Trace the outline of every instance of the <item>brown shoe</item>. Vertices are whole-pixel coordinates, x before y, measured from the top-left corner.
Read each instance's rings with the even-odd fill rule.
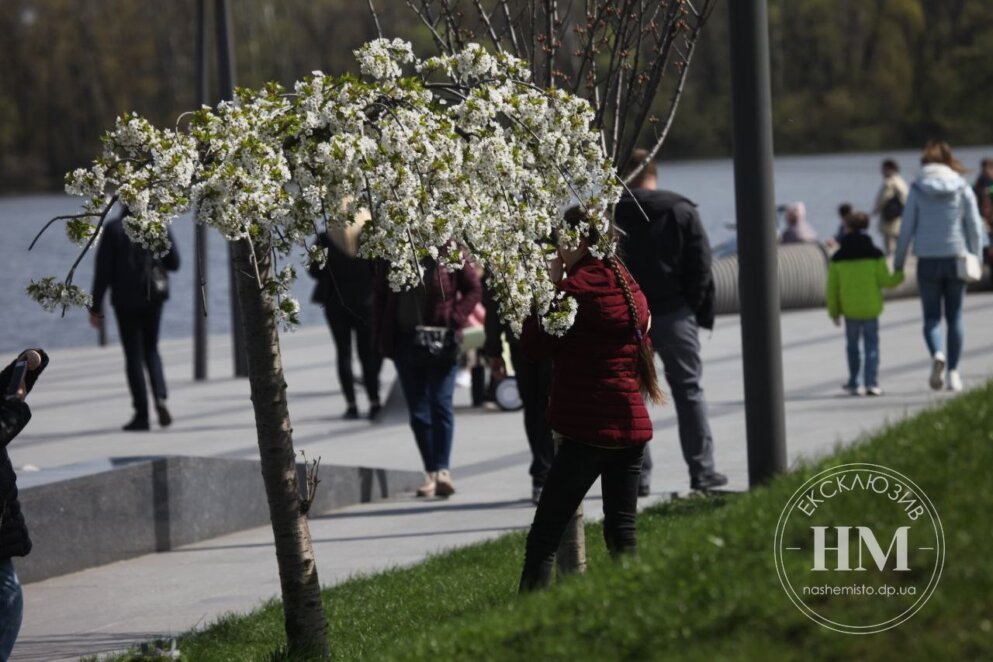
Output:
[[[455,488],[451,478],[450,472],[446,469],[442,469],[437,472],[436,479],[436,495],[443,497],[448,497],[455,493]]]
[[[437,487],[436,476],[436,472],[430,472],[425,475],[425,482],[417,489],[416,494],[419,497],[431,497],[435,496]]]

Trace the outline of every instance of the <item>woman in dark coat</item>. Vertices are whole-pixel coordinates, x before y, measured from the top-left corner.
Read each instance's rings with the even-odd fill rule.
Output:
[[[449,466],[454,430],[453,394],[457,369],[456,358],[424,361],[415,344],[416,328],[425,326],[452,330],[457,343],[469,316],[482,297],[481,283],[475,269],[464,259],[461,268],[451,272],[433,262],[425,264],[423,284],[405,292],[395,293],[387,286],[387,266],[377,270],[375,286],[375,337],[380,355],[393,359],[408,407],[410,422],[426,472],[425,483],[416,491],[419,496],[449,496],[455,492]]]
[[[30,408],[24,400],[49,360],[42,350],[26,350],[15,362],[25,360],[28,364],[28,371],[19,386],[8,396],[8,389],[14,374],[14,362],[0,372],[0,465],[0,661],[5,662],[9,657],[21,625],[23,610],[22,592],[11,557],[27,556],[31,549],[31,542],[19,503],[15,472],[7,451],[7,446],[27,424],[31,417]]]
[[[656,402],[662,402],[649,336],[650,315],[646,299],[630,274],[614,255],[600,260],[588,251],[599,239],[595,230],[574,250],[559,246],[559,256],[551,265],[551,276],[559,291],[579,304],[573,325],[562,337],[546,333],[534,315],[525,322],[521,340],[525,356],[532,360],[553,359],[554,367],[547,417],[559,447],[542,491],[527,541],[520,591],[545,587],[550,581],[554,555],[568,523],[597,477],[601,477],[604,515],[604,536],[611,555],[635,551],[638,489],[645,445],[653,436],[653,427],[644,402],[646,396]],[[577,224],[584,218],[577,208],[566,213],[566,221]]]
[[[363,223],[358,220],[345,228],[332,230],[318,236],[318,244],[328,250],[327,262],[323,268],[311,264],[310,275],[318,280],[312,296],[312,302],[322,304],[336,349],[338,378],[347,406],[344,419],[359,419],[352,366],[352,349],[353,337],[361,366],[363,382],[369,401],[369,419],[374,420],[381,411],[379,375],[382,363],[373,348],[372,329],[372,294],[373,264],[368,260],[357,256],[358,239]]]

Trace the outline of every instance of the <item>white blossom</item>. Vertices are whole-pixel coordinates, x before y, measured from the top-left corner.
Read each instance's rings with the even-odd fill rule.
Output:
[[[600,257],[614,250],[608,233],[610,212],[621,190],[592,122],[591,104],[560,89],[541,90],[530,83],[527,63],[503,53],[491,54],[476,43],[455,54],[419,61],[406,41],[377,39],[354,52],[364,79],[328,76],[317,71],[295,84],[291,96],[274,84],[256,92],[240,91],[236,100],[196,111],[184,131],[159,130],[137,115],[124,115],[105,138],[103,153],[90,168],[73,172],[66,180],[67,191],[87,198],[86,213],[101,213],[108,195],[115,195],[130,211],[124,227],[130,237],[158,254],[168,249],[167,229],[179,214],[195,208],[198,220],[216,228],[229,240],[251,238],[253,245],[273,250],[279,259],[302,253],[308,263],[324,264],[326,253],[311,246],[317,231],[350,223],[362,212],[372,216],[363,229],[360,255],[389,262],[389,285],[396,289],[411,287],[423,278],[423,261],[432,258],[448,269],[460,268],[464,253],[489,270],[491,288],[504,318],[516,332],[533,310],[545,316],[545,329],[563,334],[575,318],[575,301],[558,298],[548,275],[546,255],[552,236],[571,246],[595,227],[604,239],[590,249]],[[282,324],[296,321],[299,305],[287,293],[295,274],[284,270],[262,284]],[[575,228],[564,225],[562,210],[575,204],[585,211],[585,221]],[[92,217],[73,226],[72,235],[86,240],[98,220]],[[50,290],[47,301],[67,296]],[[402,77],[408,65],[417,75]]]

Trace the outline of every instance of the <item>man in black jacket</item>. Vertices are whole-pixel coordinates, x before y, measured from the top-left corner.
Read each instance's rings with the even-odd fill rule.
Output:
[[[0,661],[6,661],[9,657],[21,625],[23,610],[23,596],[11,557],[25,557],[31,550],[31,542],[19,503],[15,472],[6,448],[32,418],[30,409],[24,400],[49,360],[42,350],[27,350],[14,361],[27,361],[28,371],[8,396],[8,386],[12,384],[14,373],[14,362],[0,372]]]
[[[107,221],[102,231],[97,251],[90,320],[93,327],[98,327],[103,316],[103,301],[107,288],[111,289],[111,302],[115,311],[121,343],[125,354],[127,378],[135,412],[133,419],[122,428],[127,431],[146,431],[150,429],[148,401],[144,373],[146,367],[152,387],[158,419],[161,426],[165,427],[171,424],[172,418],[166,406],[167,390],[160,356],[158,350],[158,340],[163,304],[168,298],[168,278],[165,271],[176,271],[179,266],[179,258],[173,235],[169,232],[170,250],[164,257],[156,258],[139,245],[131,243],[123,226],[123,216]]]
[[[648,160],[644,168],[629,185],[631,193],[625,193],[616,207],[616,223],[622,233],[621,246],[624,261],[645,295],[652,313],[651,340],[662,361],[676,409],[681,447],[689,469],[691,488],[701,490],[716,488],[727,483],[727,478],[714,469],[713,442],[707,416],[706,403],[700,382],[702,375],[698,327],[712,329],[714,324],[714,285],[711,272],[711,256],[709,242],[693,202],[675,193],[657,190],[656,165],[645,150],[635,150],[623,171],[625,177]],[[648,495],[652,462],[646,448],[640,494]]]

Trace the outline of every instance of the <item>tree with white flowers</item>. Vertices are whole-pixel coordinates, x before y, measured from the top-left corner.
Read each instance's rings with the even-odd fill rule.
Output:
[[[491,282],[505,319],[518,330],[527,316],[537,313],[550,333],[565,333],[575,316],[575,302],[557,298],[545,265],[551,237],[575,245],[587,229],[564,226],[560,211],[579,204],[604,237],[621,186],[593,125],[594,113],[588,102],[564,91],[534,85],[526,62],[504,53],[492,54],[472,42],[456,52],[419,61],[405,41],[378,39],[355,51],[362,76],[330,77],[316,71],[287,91],[275,84],[258,91],[239,90],[234,101],[192,112],[176,130],[156,128],[140,117],[126,114],[104,138],[104,150],[91,166],[67,175],[67,191],[85,198],[82,213],[64,219],[69,238],[82,245],[80,260],[94,242],[113,204],[126,207],[125,230],[130,238],[157,255],[169,249],[167,227],[187,209],[232,242],[260,454],[275,540],[290,653],[327,654],[327,628],[306,515],[310,503],[300,495],[279,347],[278,327],[296,324],[299,305],[288,295],[295,257],[322,264],[327,255],[308,244],[319,230],[350,223],[361,208],[372,213],[359,250],[363,256],[388,262],[392,288],[408,288],[419,282],[423,258],[439,260],[446,269],[461,269],[460,252],[442,250],[455,244],[498,276]],[[66,279],[46,278],[28,285],[30,295],[50,310],[89,305],[89,296],[72,282],[75,264]],[[602,256],[613,249],[607,239],[593,250]]]

